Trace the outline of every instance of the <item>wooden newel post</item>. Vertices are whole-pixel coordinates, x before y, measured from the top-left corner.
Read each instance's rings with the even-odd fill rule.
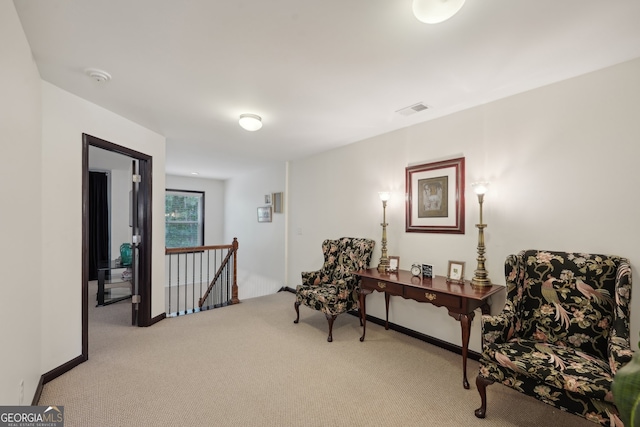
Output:
[[[233,273],[232,296],[232,304],[236,304],[240,302],[238,298],[237,272],[237,251],[239,246],[238,243],[237,238],[234,237],[232,245],[233,249]]]

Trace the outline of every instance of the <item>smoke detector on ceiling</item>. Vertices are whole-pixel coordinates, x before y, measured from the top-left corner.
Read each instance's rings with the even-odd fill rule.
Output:
[[[396,111],[398,113],[402,115],[407,116],[414,114],[418,112],[424,111],[430,108],[430,107],[422,103],[418,103],[401,109]]]
[[[111,80],[111,75],[108,73],[102,70],[90,68],[85,70],[85,73],[96,82],[101,83],[107,82]]]

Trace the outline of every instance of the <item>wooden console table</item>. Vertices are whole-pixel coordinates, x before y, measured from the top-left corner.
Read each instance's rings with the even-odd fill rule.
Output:
[[[449,315],[460,322],[462,331],[463,385],[465,389],[469,389],[469,384],[466,373],[467,359],[471,323],[474,317],[476,308],[481,308],[483,314],[489,314],[489,297],[501,291],[505,287],[494,285],[483,288],[473,287],[468,281],[463,284],[448,283],[446,277],[422,278],[413,276],[409,271],[401,270],[394,272],[381,274],[375,269],[359,270],[355,274],[361,278],[359,299],[363,326],[363,333],[359,341],[364,341],[366,330],[366,307],[365,300],[366,296],[374,291],[385,292],[386,320],[385,330],[388,328],[389,299],[391,295],[398,296],[420,302],[426,302],[438,306],[447,307]]]

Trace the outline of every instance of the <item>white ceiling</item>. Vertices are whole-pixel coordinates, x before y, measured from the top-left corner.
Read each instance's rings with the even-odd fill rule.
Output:
[[[166,173],[224,179],[275,162],[307,156],[621,62],[640,57],[640,0],[468,0],[456,17],[437,25],[423,24],[412,16],[411,0],[51,0],[13,0],[42,79],[164,135],[167,140]],[[236,124],[241,112],[262,115],[264,126],[259,132],[246,132]],[[85,76],[85,68],[99,68],[113,75],[111,82],[100,84]],[[431,108],[407,117],[395,112],[420,101]]]

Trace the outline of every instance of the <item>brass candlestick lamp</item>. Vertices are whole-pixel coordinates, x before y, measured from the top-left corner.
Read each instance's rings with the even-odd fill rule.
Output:
[[[471,285],[481,287],[491,286],[490,279],[487,277],[488,273],[485,267],[485,263],[486,259],[484,255],[485,251],[484,233],[484,229],[487,225],[483,223],[483,203],[484,195],[488,190],[489,183],[485,182],[479,182],[471,184],[478,197],[480,217],[480,222],[475,226],[479,229],[477,252],[478,250],[477,267],[474,272],[474,276],[471,281]]]
[[[380,273],[386,273],[389,268],[389,260],[387,252],[387,243],[386,226],[388,225],[386,222],[386,206],[390,196],[390,192],[379,192],[379,196],[382,202],[383,208],[383,223],[381,223],[382,229],[381,253],[381,257],[377,268]]]

